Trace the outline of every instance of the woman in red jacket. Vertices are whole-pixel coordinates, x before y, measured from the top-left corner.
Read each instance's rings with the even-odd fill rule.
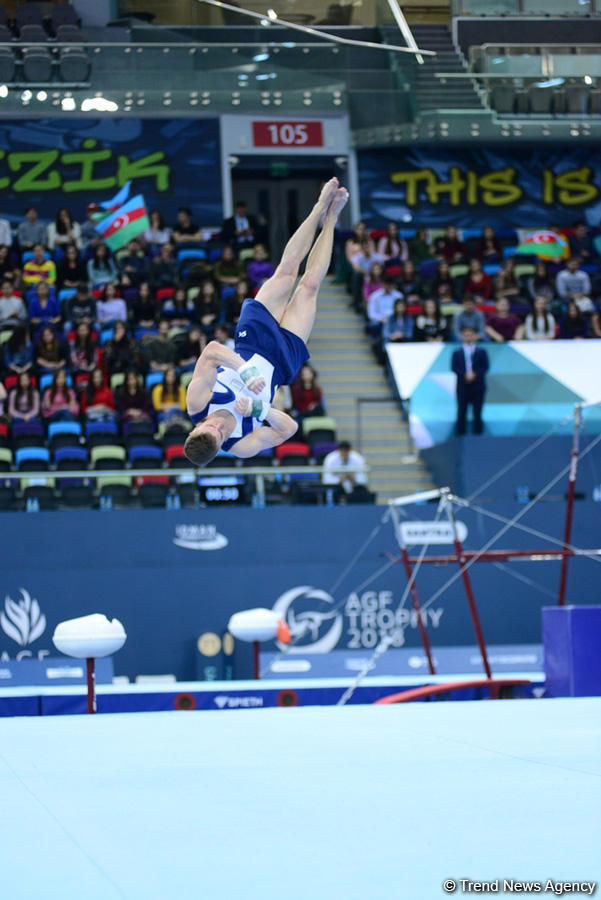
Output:
[[[297,412],[300,417],[319,416],[324,415],[323,401],[323,397],[321,389],[317,383],[317,373],[309,364],[305,364],[301,369],[297,380],[292,387],[292,391],[294,406]]]
[[[109,387],[107,386],[104,373],[101,368],[97,367],[92,372],[88,383],[81,397],[81,410],[89,419],[108,418],[115,418],[115,403],[113,394]]]

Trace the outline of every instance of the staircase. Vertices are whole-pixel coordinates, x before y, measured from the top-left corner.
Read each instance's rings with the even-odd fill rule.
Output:
[[[461,73],[469,70],[463,54],[457,51],[452,41],[449,27],[445,24],[412,24],[412,31],[417,44],[422,49],[435,51],[437,55],[433,57],[424,57],[424,64],[416,66],[415,94],[420,112],[424,112],[442,109],[471,109],[480,111],[483,107],[479,96],[470,79],[450,79],[444,82],[434,76],[435,72]]]
[[[405,461],[411,454],[409,431],[382,368],[375,360],[364,332],[361,320],[349,308],[345,288],[328,279],[322,287],[319,296],[317,317],[309,343],[312,364],[317,371],[327,406],[327,414],[336,420],[338,438],[351,440],[354,448],[362,453],[371,469],[369,476],[369,488],[376,492],[378,503],[385,503],[389,498],[431,488],[432,482],[421,460]],[[361,435],[357,434],[357,397],[377,398],[378,402],[362,404],[362,422]]]

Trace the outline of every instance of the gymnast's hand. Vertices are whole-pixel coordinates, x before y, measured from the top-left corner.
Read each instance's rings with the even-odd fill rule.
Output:
[[[266,385],[266,381],[257,368],[252,363],[246,362],[236,370],[237,371],[245,385],[252,393],[258,394],[263,390]]]
[[[252,402],[251,398],[247,397],[239,397],[235,404],[235,410],[240,414],[244,416],[249,416],[252,410]]]

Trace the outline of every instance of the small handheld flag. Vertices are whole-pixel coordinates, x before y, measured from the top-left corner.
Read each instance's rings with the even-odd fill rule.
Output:
[[[114,253],[149,227],[148,213],[142,195],[138,195],[106,215],[93,227]]]
[[[540,257],[549,259],[556,258],[560,259],[564,257],[569,249],[567,242],[561,235],[551,231],[537,231],[528,236],[524,242],[517,249],[516,253],[535,255]]]

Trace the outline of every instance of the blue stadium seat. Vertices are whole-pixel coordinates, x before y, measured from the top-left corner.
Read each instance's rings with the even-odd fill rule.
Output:
[[[27,250],[22,253],[21,260],[23,264],[29,261],[34,258],[34,252],[31,250]],[[50,260],[51,257],[49,251],[44,251],[44,261]]]
[[[50,462],[50,454],[48,449],[44,447],[23,447],[15,450],[15,462],[19,470],[27,470],[38,471],[47,469]]]
[[[190,248],[188,249],[182,249],[178,250],[177,258],[179,263],[185,260],[193,259],[206,260],[207,256],[206,250],[199,248]]]
[[[60,421],[50,423],[48,427],[48,439],[51,441],[56,435],[63,434],[70,434],[80,436],[82,435],[82,425],[78,422]]]
[[[109,328],[103,329],[100,331],[99,340],[100,346],[104,347],[108,340],[113,339],[114,330],[112,326]]]
[[[151,391],[154,386],[158,384],[162,384],[164,376],[162,372],[151,372],[146,375],[145,384],[147,390]]]
[[[43,393],[45,389],[51,386],[53,378],[53,373],[47,373],[41,375],[39,379],[39,388],[41,393]],[[66,381],[68,386],[72,387],[72,377],[70,374],[66,374]]]
[[[163,458],[163,453],[161,448],[150,445],[144,445],[140,446],[133,446],[129,448],[128,457],[131,464],[139,468],[157,468],[162,466]]]
[[[58,295],[58,299],[60,304],[69,299],[76,294],[76,288],[64,288],[59,291]]]
[[[62,470],[73,470],[87,468],[89,461],[88,451],[82,447],[63,447],[56,450],[54,454],[54,459],[57,469]]]

